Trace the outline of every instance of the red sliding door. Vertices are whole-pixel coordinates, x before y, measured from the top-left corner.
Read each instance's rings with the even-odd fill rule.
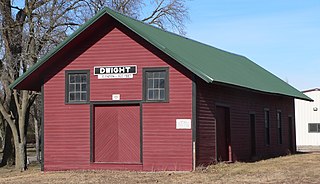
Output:
[[[94,161],[97,162],[124,163],[140,163],[140,120],[140,105],[108,105],[104,106],[94,106]]]

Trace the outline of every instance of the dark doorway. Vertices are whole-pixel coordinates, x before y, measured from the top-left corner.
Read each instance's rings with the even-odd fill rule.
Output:
[[[251,157],[257,156],[256,155],[256,129],[255,125],[256,123],[255,114],[250,114],[250,121],[251,137]]]
[[[294,138],[293,134],[294,136],[293,131],[293,118],[289,116],[288,119],[288,130],[289,128],[288,133],[288,137],[289,141],[288,139],[289,145],[289,150],[292,154],[293,153],[295,152],[294,148],[294,144],[293,142]]]
[[[217,138],[216,136],[217,145],[216,150],[217,148],[217,161],[232,161],[231,141],[230,126],[230,114],[229,109],[230,108],[217,106],[216,111],[216,132]]]

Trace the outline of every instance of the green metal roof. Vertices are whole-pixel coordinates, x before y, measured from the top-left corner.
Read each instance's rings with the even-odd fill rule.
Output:
[[[195,74],[204,80],[209,83],[216,82],[228,84],[268,93],[284,95],[306,100],[311,100],[311,99],[296,89],[261,67],[256,64],[245,57],[221,50],[205,44],[183,37],[179,35],[162,30],[116,12],[108,8],[105,8],[77,30],[63,42],[41,59],[26,72],[10,85],[11,88],[15,88],[21,82],[29,76],[33,72],[71,41],[78,35],[102,16],[108,14],[147,41],[168,55]]]

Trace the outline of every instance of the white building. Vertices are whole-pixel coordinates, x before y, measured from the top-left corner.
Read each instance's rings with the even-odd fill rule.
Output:
[[[320,88],[316,88],[302,92],[315,101],[311,102],[302,100],[295,100],[295,109],[296,131],[296,139],[297,149],[301,151],[308,150],[320,150]]]

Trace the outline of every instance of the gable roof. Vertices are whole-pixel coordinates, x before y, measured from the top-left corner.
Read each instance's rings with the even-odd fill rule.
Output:
[[[216,82],[237,86],[262,92],[288,96],[305,100],[311,100],[311,99],[293,87],[283,81],[274,75],[243,56],[224,51],[216,48],[181,36],[173,33],[168,32],[123,15],[106,7],[77,30],[64,41],[42,58],[26,72],[10,85],[11,88],[19,88],[19,84],[30,77],[31,74],[37,70],[52,57],[81,33],[106,14],[109,15],[132,31],[188,69],[203,80],[209,83]]]
[[[315,88],[311,89],[302,91],[302,93],[305,93],[317,91],[317,92],[320,91],[320,88]]]

